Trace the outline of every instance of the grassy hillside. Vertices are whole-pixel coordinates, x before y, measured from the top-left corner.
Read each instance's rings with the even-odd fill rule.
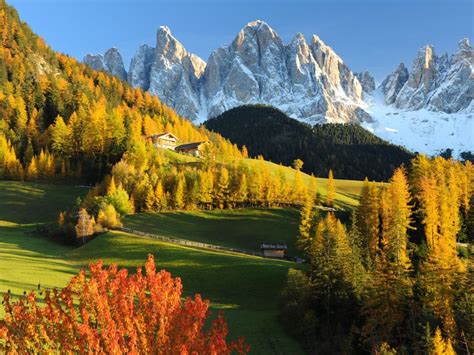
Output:
[[[124,220],[125,226],[139,231],[171,237],[176,237],[189,240],[259,252],[261,243],[276,242],[288,244],[288,255],[293,256],[300,255],[295,246],[295,241],[298,230],[299,212],[295,209],[246,209],[244,210],[225,210],[157,213],[142,213],[129,216]]]
[[[6,181],[0,180],[0,220],[22,224],[23,223],[31,223],[48,222],[56,220],[60,211],[74,203],[77,197],[81,197],[85,195],[88,189],[83,187],[79,187],[55,185]]]
[[[34,234],[34,228],[31,224],[50,222],[56,220],[60,211],[73,204],[76,198],[85,195],[87,188],[6,181],[0,181],[0,293],[10,290],[13,295],[20,295],[26,290],[36,289],[39,283],[43,287],[59,287],[64,286],[67,280],[78,270],[63,257],[72,248],[59,245],[52,241]],[[0,316],[4,310],[0,308]]]
[[[185,295],[199,293],[212,300],[212,311],[223,310],[232,331],[231,336],[243,335],[252,346],[254,353],[297,354],[301,352],[299,345],[285,334],[277,319],[277,297],[285,282],[287,272],[290,267],[303,267],[297,264],[230,253],[193,249],[116,232],[100,236],[81,248],[75,249],[58,245],[48,239],[34,234],[34,227],[27,222],[46,222],[55,220],[58,211],[71,204],[85,189],[26,183],[0,182],[0,293],[10,290],[15,297],[40,285],[43,287],[63,287],[72,275],[92,261],[102,258],[107,264],[116,263],[133,271],[137,265],[144,263],[148,254],[152,252],[159,268],[164,268],[183,279]],[[291,210],[263,211],[259,213],[250,211],[241,225],[255,226],[261,218],[268,229],[277,221],[283,226],[284,221],[293,219],[298,212]],[[214,228],[225,233],[225,222],[229,217],[216,211],[202,219],[195,228],[202,235]],[[168,226],[170,235],[183,238],[186,229],[181,230],[170,219]],[[238,211],[228,211],[229,214],[237,218]],[[185,217],[175,222],[183,225],[186,221]],[[264,230],[259,230],[260,236],[264,236]],[[289,230],[296,226],[290,222]]]
[[[69,254],[68,257],[82,265],[101,257],[107,264],[114,263],[133,269],[137,265],[143,263],[149,253],[153,254],[158,267],[168,270],[174,275],[182,278],[186,296],[199,293],[204,297],[212,300],[214,311],[223,310],[228,321],[232,336],[243,335],[253,348],[253,353],[296,354],[300,352],[299,346],[285,334],[277,320],[277,295],[284,286],[287,272],[290,267],[297,267],[301,265],[291,263],[235,254],[194,249],[142,238],[122,233],[114,232],[100,237]]]
[[[66,247],[58,244],[48,239],[32,234],[33,228],[3,221],[0,221],[0,294],[10,291],[15,297],[21,295],[26,291],[37,289],[38,283],[43,288],[63,287],[67,282],[78,270],[65,256],[71,249],[71,247]],[[0,319],[3,314],[3,308],[0,308]],[[1,213],[0,217],[4,217]]]

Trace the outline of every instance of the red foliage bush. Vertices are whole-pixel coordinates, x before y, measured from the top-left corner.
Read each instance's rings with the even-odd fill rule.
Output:
[[[34,291],[13,304],[9,294],[4,295],[5,318],[0,323],[0,350],[9,353],[47,353],[59,351],[69,353],[120,353],[193,354],[228,354],[235,352],[242,354],[249,351],[249,346],[244,343],[242,337],[236,342],[227,342],[228,329],[222,313],[210,323],[206,322],[209,313],[209,301],[201,299],[200,295],[181,301],[182,286],[180,278],[172,278],[170,273],[163,270],[157,273],[153,256],[150,255],[143,275],[141,267],[137,267],[137,274],[129,275],[126,269],[118,270],[116,264],[104,269],[102,261],[90,265],[90,278],[83,269],[63,290],[45,291],[45,306],[38,306]]]

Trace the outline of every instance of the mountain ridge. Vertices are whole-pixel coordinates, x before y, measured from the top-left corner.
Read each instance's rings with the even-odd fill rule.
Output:
[[[173,107],[182,115],[194,121],[202,121],[210,117],[215,116],[233,107],[249,103],[268,103],[284,109],[300,119],[314,123],[364,121],[370,118],[364,111],[362,86],[357,78],[330,46],[326,45],[318,36],[313,35],[309,43],[301,33],[296,34],[290,42],[285,44],[275,31],[264,21],[258,20],[249,23],[241,29],[230,45],[219,48],[212,52],[207,63],[194,54],[188,52],[184,47],[171,33],[168,27],[162,26],[158,29],[156,47],[141,46],[132,60],[128,75],[130,83],[158,95],[164,102]],[[168,37],[167,45],[163,45],[162,37]],[[181,62],[175,62],[177,52],[180,56]],[[168,65],[158,65],[164,60],[168,60]],[[176,48],[171,53],[168,48]]]
[[[165,25],[158,29],[156,47],[141,46],[132,60],[128,76],[129,82],[158,96],[181,115],[198,124],[209,118],[215,117],[232,108],[248,104],[267,104],[278,108],[291,117],[310,124],[327,123],[358,123],[385,139],[413,150],[429,154],[435,154],[450,147],[457,152],[473,150],[474,132],[474,53],[468,38],[459,41],[458,50],[450,56],[446,54],[438,56],[432,45],[421,47],[410,68],[402,63],[376,87],[374,80],[368,71],[358,73],[352,72],[337,53],[314,34],[309,41],[299,32],[286,44],[266,22],[258,20],[245,25],[230,44],[214,50],[206,62],[186,50]],[[452,134],[457,135],[458,141],[442,138]],[[381,94],[384,100],[378,99]]]

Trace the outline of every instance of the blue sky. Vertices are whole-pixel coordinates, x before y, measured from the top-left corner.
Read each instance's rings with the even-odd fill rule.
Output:
[[[246,23],[258,19],[266,20],[287,43],[297,32],[301,32],[308,38],[314,33],[334,49],[354,71],[369,70],[380,80],[402,61],[410,65],[419,48],[426,44],[433,44],[437,53],[453,52],[462,37],[473,37],[473,1],[469,0],[268,0],[51,0],[6,0],[10,4],[15,6],[24,20],[55,49],[81,59],[87,53],[102,53],[112,46],[118,47],[123,55],[127,70],[131,58],[140,44],[154,45],[156,29],[161,25],[169,26],[174,36],[184,44],[187,49],[207,60],[211,51],[224,44],[230,43],[238,32]]]

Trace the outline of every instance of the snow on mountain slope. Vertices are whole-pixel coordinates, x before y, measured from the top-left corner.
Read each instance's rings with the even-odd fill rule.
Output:
[[[439,153],[448,148],[453,149],[453,156],[458,157],[461,152],[466,151],[474,152],[474,114],[470,113],[459,113],[449,114],[442,112],[436,112],[423,109],[412,111],[399,109],[393,106],[385,105],[383,91],[379,88],[374,92],[373,96],[367,98],[368,105],[367,110],[374,120],[374,122],[361,124],[367,129],[373,133],[386,140],[395,144],[404,146],[413,151],[431,155]]]
[[[381,84],[374,92],[375,84],[369,72],[353,73],[340,57],[315,34],[308,40],[301,34],[296,34],[290,42],[285,44],[276,32],[265,22],[258,20],[245,25],[231,43],[212,52],[207,63],[187,50],[172,34],[168,27],[163,26],[158,29],[155,47],[141,46],[132,60],[128,74],[129,83],[156,95],[179,114],[198,124],[234,107],[249,104],[266,104],[278,108],[291,117],[309,124],[330,123],[359,123],[384,139],[419,152],[434,154],[449,148],[457,155],[464,151],[474,151],[474,51],[468,38],[461,40],[456,51],[452,54],[437,55],[433,46],[427,45],[419,50],[410,68],[401,63]],[[126,75],[117,49],[111,49],[103,56],[86,56],[83,61],[98,70],[105,70],[122,78]]]

